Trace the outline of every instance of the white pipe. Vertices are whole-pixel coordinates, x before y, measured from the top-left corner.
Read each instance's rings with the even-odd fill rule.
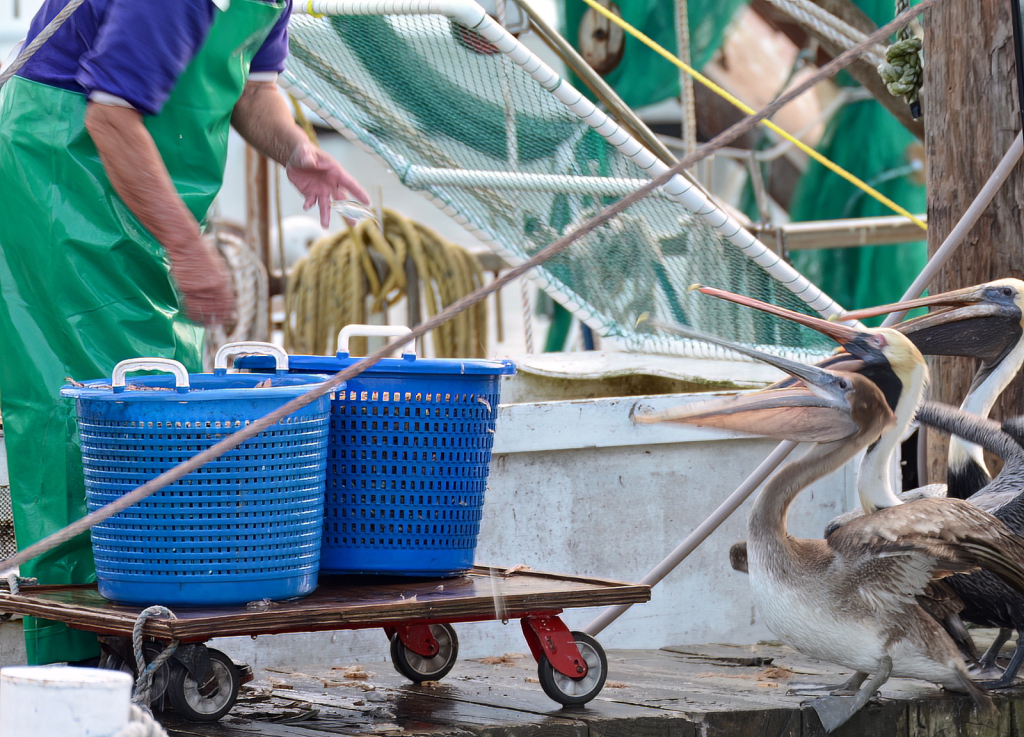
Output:
[[[481,187],[498,187],[511,190],[623,197],[645,185],[648,180],[619,177],[599,177],[499,171],[451,169],[412,165],[401,174],[402,183],[411,189],[418,190],[428,186]],[[663,196],[664,192],[656,191],[652,196]]]
[[[495,21],[477,4],[471,0],[322,0],[310,0],[305,4],[296,5],[295,12],[330,15],[362,15],[419,14],[444,15],[459,22],[491,43],[570,110],[653,178],[667,171],[668,167],[603,112],[597,108]],[[744,254],[821,315],[829,317],[843,311],[834,301],[745,229],[740,222],[727,213],[684,177],[676,175],[664,187],[667,196],[703,218]]]

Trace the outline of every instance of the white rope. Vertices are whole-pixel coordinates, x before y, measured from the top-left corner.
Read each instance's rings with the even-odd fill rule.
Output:
[[[0,88],[22,68],[29,59],[63,24],[78,7],[83,4],[84,0],[71,0],[40,32],[32,42],[26,46],[8,68],[0,74]]]
[[[129,722],[113,737],[168,737],[168,733],[155,719],[149,711],[132,703],[130,707]]]
[[[532,307],[528,287],[528,279],[524,277],[519,280],[520,286],[522,310],[526,348],[526,352],[531,355],[534,351],[532,315]]]
[[[820,7],[809,0],[768,0],[768,2],[776,6],[802,25],[812,30],[846,50],[864,41],[868,36]],[[885,49],[880,45],[875,45],[874,49],[864,54],[864,58],[876,67],[885,61]]]

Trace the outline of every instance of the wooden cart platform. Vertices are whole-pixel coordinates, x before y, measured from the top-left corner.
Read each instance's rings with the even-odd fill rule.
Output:
[[[159,640],[203,641],[216,637],[363,628],[431,621],[457,622],[518,619],[530,613],[543,612],[555,614],[564,609],[649,602],[650,586],[513,569],[477,566],[461,577],[428,580],[391,577],[322,576],[317,590],[302,599],[283,602],[256,602],[233,608],[174,609],[177,619],[150,619],[145,623],[144,634]],[[0,612],[36,616],[65,623],[72,627],[102,634],[129,637],[142,607],[118,605],[99,596],[95,585],[67,585],[59,586],[25,586],[17,596],[0,589]]]
[[[0,589],[0,613],[14,613],[63,622],[71,627],[97,633],[104,650],[103,667],[124,668],[138,677],[137,657],[152,662],[167,641],[173,643],[163,688],[175,710],[196,721],[215,721],[231,710],[244,677],[226,656],[201,644],[212,638],[381,627],[391,642],[391,659],[398,672],[415,683],[440,680],[452,669],[458,654],[458,640],[451,623],[519,619],[529,648],[538,664],[538,679],[547,696],[564,705],[588,703],[604,688],[608,661],[601,645],[587,633],[570,631],[558,616],[564,609],[642,603],[650,599],[650,586],[506,568],[476,566],[463,576],[441,579],[322,576],[317,590],[303,598],[286,602],[256,601],[243,606],[216,608],[174,608],[174,617],[154,616],[146,619],[141,633],[151,640],[137,653],[130,639],[143,607],[118,605],[100,596],[95,585],[23,586],[17,595]]]

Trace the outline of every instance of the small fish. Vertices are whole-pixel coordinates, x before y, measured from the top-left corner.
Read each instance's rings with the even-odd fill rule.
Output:
[[[373,219],[376,224],[380,227],[376,212],[368,206],[356,200],[332,200],[331,209],[338,213],[344,218],[355,221],[356,224],[366,219]]]

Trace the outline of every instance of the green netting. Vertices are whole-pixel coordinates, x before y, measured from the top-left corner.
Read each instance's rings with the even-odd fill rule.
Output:
[[[445,17],[433,15],[347,15],[322,18],[296,14],[290,29],[291,56],[286,81],[290,89],[333,125],[384,161],[408,186],[423,193],[512,263],[519,263],[650,178],[648,174],[571,111],[514,62],[478,36]],[[635,330],[638,315],[647,312],[741,342],[817,354],[827,349],[829,343],[810,331],[687,291],[695,281],[756,296],[807,313],[807,305],[745,256],[699,216],[661,194],[646,198],[539,268],[536,277],[546,291],[603,336],[621,339],[627,349],[678,352],[711,352],[682,341]]]

